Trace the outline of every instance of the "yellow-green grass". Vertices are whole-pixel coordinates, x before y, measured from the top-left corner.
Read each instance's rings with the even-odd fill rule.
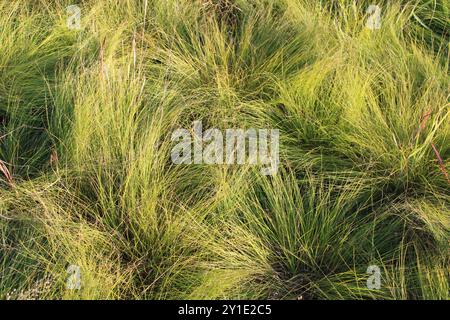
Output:
[[[450,188],[449,41],[449,6],[445,0],[381,1],[381,29],[366,29],[368,1],[245,0],[135,0],[111,1],[14,0],[0,2],[0,249],[0,299],[449,299]],[[277,176],[264,177],[256,168],[245,165],[174,165],[170,159],[172,131],[179,128],[190,128],[194,120],[202,120],[205,128],[274,128],[280,130],[280,165]],[[81,9],[81,30],[68,29],[66,7],[76,3]],[[367,268],[373,264],[381,269],[381,288],[369,290]],[[75,290],[67,286],[69,265],[81,268],[81,287]]]

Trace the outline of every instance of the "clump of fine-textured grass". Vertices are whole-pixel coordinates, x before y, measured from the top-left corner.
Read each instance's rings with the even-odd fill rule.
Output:
[[[450,184],[448,180],[450,149],[448,54],[449,8],[445,1],[380,1],[381,29],[366,28],[368,1],[165,0],[83,1],[78,4],[81,9],[81,30],[68,29],[66,6],[74,4],[64,0],[32,2],[17,0],[0,3],[0,256],[0,299],[449,299]],[[258,169],[247,165],[176,165],[171,162],[172,132],[179,128],[190,129],[197,119],[207,128],[272,128],[280,130],[280,165],[276,176],[262,176]],[[381,288],[368,288],[368,266],[377,266],[381,272]],[[80,287],[69,286],[73,265],[80,270]]]

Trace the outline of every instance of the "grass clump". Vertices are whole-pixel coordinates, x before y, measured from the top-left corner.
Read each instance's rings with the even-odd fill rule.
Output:
[[[0,298],[5,299],[449,299],[450,198],[449,194],[450,144],[448,54],[449,8],[445,1],[381,1],[381,28],[367,28],[369,1],[162,0],[80,1],[81,29],[70,29],[66,25],[68,0],[28,2],[16,0],[0,3],[0,257]],[[280,130],[280,163],[277,175],[266,177],[249,165],[176,165],[171,162],[172,132],[179,128],[190,128],[197,119],[207,128],[271,128]],[[368,288],[369,266],[376,266],[381,272],[381,288]],[[80,269],[80,286],[74,289],[67,285],[71,265]]]

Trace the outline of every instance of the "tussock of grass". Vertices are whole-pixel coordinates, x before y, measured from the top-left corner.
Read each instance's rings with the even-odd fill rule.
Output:
[[[14,1],[2,1],[0,10],[0,299],[242,299],[449,299],[450,198],[448,181],[450,149],[448,53],[449,9],[446,1],[381,1],[383,23],[378,31],[366,28],[368,1],[160,0],[82,1],[82,30],[71,30],[66,27],[68,1]],[[205,128],[275,128],[280,130],[280,167],[276,176],[265,177],[249,166],[174,165],[170,160],[172,130],[191,127],[194,120],[201,120]],[[68,265],[80,266],[82,288],[73,291],[66,286]],[[367,288],[367,266],[377,265],[383,274],[380,290]]]

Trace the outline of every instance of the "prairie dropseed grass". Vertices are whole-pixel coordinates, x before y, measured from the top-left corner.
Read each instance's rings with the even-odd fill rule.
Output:
[[[450,8],[446,0],[383,1],[229,0],[137,0],[35,1],[13,0],[0,3],[0,299],[449,299],[450,188],[449,31]],[[279,134],[276,174],[266,176],[248,162],[175,163],[170,159],[175,145],[171,135],[179,128],[189,128],[197,121],[210,131],[274,129]],[[367,285],[378,271],[379,287]]]

